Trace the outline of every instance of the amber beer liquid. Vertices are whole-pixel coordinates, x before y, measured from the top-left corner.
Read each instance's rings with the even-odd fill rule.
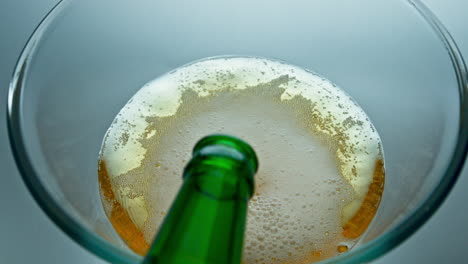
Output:
[[[223,57],[203,60],[178,68],[148,83],[139,90],[121,110],[105,135],[99,159],[99,178],[103,208],[118,234],[132,250],[145,256],[183,181],[181,177],[185,165],[191,158],[191,147],[203,136],[214,133],[230,134],[246,140],[256,150],[260,164],[256,177],[255,191],[248,207],[246,232],[242,258],[242,263],[309,263],[332,257],[350,250],[369,225],[377,210],[384,188],[384,162],[381,141],[376,129],[366,114],[349,96],[333,83],[314,73],[296,66],[262,58],[244,57]]]

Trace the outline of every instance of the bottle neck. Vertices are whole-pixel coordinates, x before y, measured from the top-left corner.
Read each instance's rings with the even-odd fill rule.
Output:
[[[144,263],[185,264],[216,264],[220,263],[235,264],[240,264],[247,211],[247,203],[253,192],[253,176],[257,168],[257,162],[252,149],[244,142],[224,136],[216,136],[218,140],[213,141],[213,137],[202,139],[196,146],[191,160],[184,170],[184,182],[168,214],[165,219]]]

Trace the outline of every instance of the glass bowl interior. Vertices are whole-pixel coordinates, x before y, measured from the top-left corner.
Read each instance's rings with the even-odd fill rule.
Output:
[[[385,154],[386,182],[382,203],[372,224],[354,249],[330,261],[342,263],[360,263],[371,260],[387,252],[413,233],[436,210],[454,183],[465,159],[467,147],[467,74],[463,60],[453,40],[429,10],[417,0],[377,2],[372,0],[350,1],[327,0],[315,1],[198,1],[72,1],[65,0],[58,4],[42,22],[31,37],[18,62],[11,84],[8,103],[8,119],[11,142],[18,166],[30,191],[51,219],[76,241],[102,258],[114,263],[140,263],[142,258],[129,250],[114,231],[103,211],[98,191],[97,172],[97,158],[103,136],[115,116],[128,99],[145,83],[173,69],[192,61],[219,55],[246,55],[277,59],[312,70],[331,80],[351,95],[367,113],[380,133]]]

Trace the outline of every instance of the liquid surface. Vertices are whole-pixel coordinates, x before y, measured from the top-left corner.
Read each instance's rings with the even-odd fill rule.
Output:
[[[384,180],[384,168],[380,138],[365,113],[349,96],[329,81],[313,73],[297,67],[266,59],[234,57],[208,59],[184,66],[149,83],[139,90],[120,112],[107,132],[102,146],[99,164],[99,181],[104,209],[115,229],[130,248],[139,254],[145,255],[182,182],[183,167],[191,157],[191,150],[197,140],[206,135],[218,132],[234,135],[248,141],[257,152],[260,164],[256,178],[256,192],[249,204],[247,227],[243,258],[243,263],[308,263],[337,255],[350,249],[366,229],[375,214],[382,195]]]

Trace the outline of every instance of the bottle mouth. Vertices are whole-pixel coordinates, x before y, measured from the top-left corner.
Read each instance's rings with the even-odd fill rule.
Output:
[[[255,187],[254,175],[258,168],[258,160],[254,150],[251,146],[242,140],[228,135],[221,135],[217,134],[202,138],[195,146],[193,152],[193,156],[191,160],[184,169],[184,180],[195,184],[198,191],[216,200],[239,200],[248,201],[253,195]]]
[[[194,148],[192,153],[194,157],[200,153],[205,147],[210,146],[214,147],[225,146],[229,148],[217,148],[218,154],[224,156],[230,157],[234,159],[241,159],[248,164],[245,164],[252,170],[252,174],[257,172],[258,168],[258,159],[256,153],[250,145],[244,141],[238,138],[229,135],[219,134],[214,134],[205,137],[199,140],[196,144]],[[240,154],[243,157],[236,157]]]

